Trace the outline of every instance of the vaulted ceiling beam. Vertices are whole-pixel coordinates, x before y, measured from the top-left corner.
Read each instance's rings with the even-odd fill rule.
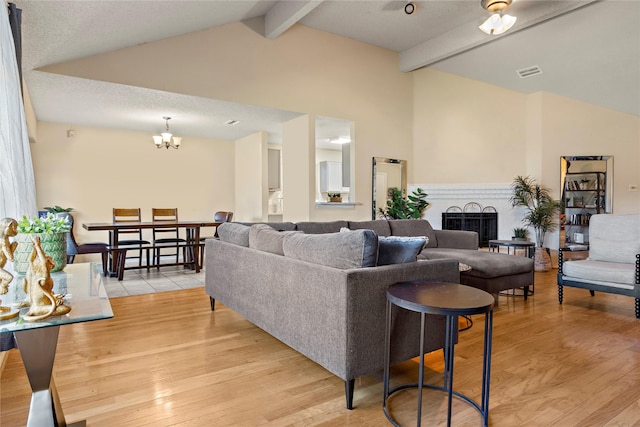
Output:
[[[322,0],[306,1],[292,1],[280,0],[265,14],[265,32],[264,36],[269,39],[275,39],[296,23],[323,2]]]

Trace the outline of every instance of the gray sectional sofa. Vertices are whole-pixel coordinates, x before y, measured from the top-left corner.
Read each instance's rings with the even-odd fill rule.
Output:
[[[509,276],[513,278],[513,287],[532,285],[533,261],[527,258],[478,251],[478,235],[473,232],[444,230],[433,230],[426,220],[377,220],[373,221],[346,221],[252,224],[230,223],[218,227],[219,239],[206,240],[205,265],[205,288],[211,299],[212,311],[217,300],[254,324],[322,366],[345,381],[346,407],[352,409],[355,378],[382,371],[384,362],[384,336],[386,312],[386,288],[393,283],[415,280],[459,282],[467,275],[469,282],[483,283],[491,293],[508,288]],[[393,339],[392,363],[399,363],[418,355],[419,316],[394,307],[393,315],[393,337],[411,337],[406,340]],[[423,250],[425,238],[419,243],[421,252],[394,258],[396,251],[385,236],[425,236],[429,239]],[[444,341],[444,319],[439,316],[429,316],[425,339],[426,352],[442,348]],[[382,250],[393,252],[385,265],[378,265],[377,260],[384,258]],[[457,257],[473,268],[461,274]],[[522,279],[530,273],[531,282]],[[490,263],[499,273],[491,272]],[[340,229],[355,230],[346,233]]]

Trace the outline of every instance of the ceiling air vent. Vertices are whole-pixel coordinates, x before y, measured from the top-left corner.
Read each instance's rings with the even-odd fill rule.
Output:
[[[535,75],[542,74],[542,71],[540,67],[536,65],[529,67],[523,69],[517,70],[518,75],[523,79],[526,78],[530,77]]]

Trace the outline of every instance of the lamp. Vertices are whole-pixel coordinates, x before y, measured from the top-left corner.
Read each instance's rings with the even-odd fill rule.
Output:
[[[503,33],[510,29],[515,23],[517,19],[516,17],[504,14],[503,11],[510,6],[512,0],[481,0],[481,6],[488,11],[494,13],[478,28],[487,34],[494,35],[498,35]]]
[[[169,127],[168,122],[172,117],[163,117],[166,123],[166,131],[158,135],[153,135],[153,141],[157,148],[161,148],[163,147],[167,149],[170,147],[176,149],[178,149],[180,146],[182,138],[174,136],[169,132]]]

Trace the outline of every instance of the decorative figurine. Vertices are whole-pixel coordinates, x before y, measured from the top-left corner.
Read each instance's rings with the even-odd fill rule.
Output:
[[[13,275],[4,269],[4,267],[7,261],[14,261],[14,252],[18,244],[17,242],[10,242],[9,237],[13,237],[17,235],[17,221],[11,218],[5,218],[0,221],[0,294],[6,294],[8,291],[8,285],[13,279]]]
[[[44,319],[50,316],[63,315],[71,312],[71,307],[64,305],[63,301],[64,295],[53,294],[53,279],[51,278],[50,271],[55,265],[51,257],[47,256],[42,248],[39,236],[33,236],[33,249],[29,261],[29,266],[24,281],[24,290],[27,295],[27,299],[19,307],[30,307],[29,311],[22,317],[26,321],[35,321]]]
[[[17,235],[17,221],[11,218],[5,218],[0,221],[0,295],[7,294],[9,287],[9,285],[13,279],[13,275],[4,269],[7,261],[14,261],[14,252],[17,246],[17,242],[10,242],[9,238]],[[16,316],[19,312],[9,307],[2,306],[2,300],[0,300],[0,320],[2,320]]]

